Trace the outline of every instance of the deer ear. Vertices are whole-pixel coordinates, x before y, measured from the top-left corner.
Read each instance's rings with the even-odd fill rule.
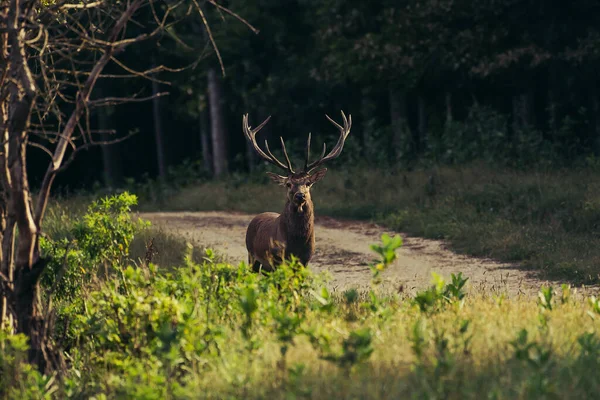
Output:
[[[284,186],[286,183],[288,179],[287,177],[281,176],[271,172],[266,172],[266,173],[271,179],[271,180],[279,185]]]
[[[312,185],[322,179],[325,175],[327,171],[327,169],[325,168],[314,173],[313,175],[309,176],[309,181],[310,185]]]

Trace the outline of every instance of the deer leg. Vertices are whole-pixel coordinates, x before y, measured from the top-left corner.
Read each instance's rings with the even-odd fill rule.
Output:
[[[258,261],[256,261],[252,264],[252,268],[253,272],[258,273],[262,272],[261,263]]]
[[[248,254],[248,265],[250,265],[252,269],[253,272],[258,273],[261,271],[261,265],[259,261],[254,259],[254,258],[249,252]]]

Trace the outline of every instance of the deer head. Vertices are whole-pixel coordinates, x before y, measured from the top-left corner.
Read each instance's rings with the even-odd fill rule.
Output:
[[[251,143],[258,154],[261,158],[278,167],[285,171],[286,175],[279,175],[274,173],[266,172],[274,182],[287,188],[287,199],[289,203],[294,205],[298,211],[303,211],[306,204],[312,204],[310,193],[311,187],[325,176],[327,168],[316,170],[321,166],[328,161],[337,158],[341,153],[346,139],[350,132],[352,121],[351,116],[346,117],[342,110],[343,127],[337,123],[326,114],[327,119],[340,131],[340,136],[334,148],[326,155],[326,144],[324,143],[322,153],[318,159],[311,163],[309,163],[311,135],[309,132],[306,148],[306,156],[303,169],[296,173],[293,168],[282,137],[280,139],[286,163],[285,164],[278,160],[272,153],[269,148],[268,142],[265,139],[265,145],[266,153],[259,147],[256,141],[256,135],[266,124],[270,120],[270,116],[262,123],[257,127],[252,130],[248,124],[248,114],[244,115],[243,120],[243,130],[246,137]]]

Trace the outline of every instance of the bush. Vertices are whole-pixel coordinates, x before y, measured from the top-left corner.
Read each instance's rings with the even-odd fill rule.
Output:
[[[103,266],[107,274],[116,270],[129,254],[129,248],[135,233],[149,224],[140,220],[134,221],[130,212],[132,207],[137,204],[137,197],[126,192],[116,196],[108,197],[95,201],[88,207],[87,211],[79,220],[74,222],[63,214],[61,220],[69,227],[62,232],[63,237],[56,239],[45,236],[40,239],[40,245],[43,257],[49,258],[50,262],[42,278],[42,285],[48,288],[52,288],[53,295],[58,299],[72,300],[79,296],[84,282],[95,278],[98,272],[99,267]]]

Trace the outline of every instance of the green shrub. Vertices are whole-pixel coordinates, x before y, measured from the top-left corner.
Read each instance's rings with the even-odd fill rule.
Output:
[[[26,400],[49,399],[56,398],[52,396],[58,389],[58,383],[55,376],[45,376],[41,374],[31,365],[27,363],[28,353],[27,337],[21,334],[13,335],[0,328],[0,395],[3,399]]]
[[[53,294],[57,300],[63,299],[71,301],[79,296],[83,282],[94,279],[98,272],[100,266],[104,266],[105,272],[112,273],[129,254],[129,248],[136,232],[149,224],[140,220],[134,221],[130,212],[132,207],[137,204],[137,197],[128,193],[123,193],[119,195],[103,198],[93,202],[88,208],[86,213],[74,222],[64,215],[60,219],[69,227],[61,233],[65,236],[58,239],[46,236],[39,239],[43,257],[48,257],[50,261],[41,281],[45,287],[52,288]]]
[[[383,295],[377,290],[381,272],[392,264],[402,240],[386,236],[372,247],[377,258],[372,264],[373,286],[367,294],[351,289],[339,295],[323,285],[324,281],[293,259],[267,275],[255,275],[245,263],[236,266],[221,261],[208,249],[199,261],[189,245],[179,268],[165,270],[151,263],[133,264],[124,251],[130,241],[129,230],[117,227],[116,242],[99,237],[99,244],[70,249],[120,272],[105,279],[77,279],[79,287],[77,299],[59,295],[63,315],[69,323],[69,343],[62,350],[68,365],[58,376],[43,376],[26,364],[27,344],[23,336],[0,332],[0,395],[4,398],[108,399],[113,398],[159,399],[232,398],[256,399],[271,398],[353,399],[422,398],[595,398],[600,387],[596,372],[600,361],[600,343],[597,334],[600,328],[600,303],[596,297],[581,297],[564,285],[560,297],[550,288],[543,288],[537,297],[496,298],[483,294],[465,295],[466,277],[452,274],[450,281],[436,275],[432,286],[411,298]],[[106,234],[106,226],[116,227],[95,210],[79,222],[85,229],[64,231],[63,239],[74,240],[75,235],[95,229]],[[116,207],[116,216],[126,212],[126,207]],[[115,219],[126,226],[127,219]]]

